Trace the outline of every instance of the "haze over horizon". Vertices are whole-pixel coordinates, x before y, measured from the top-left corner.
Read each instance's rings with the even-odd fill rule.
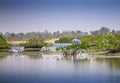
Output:
[[[35,32],[39,31],[41,32],[47,30],[51,32],[58,31],[62,31],[69,30],[67,31],[75,30],[73,31],[79,30],[84,32],[95,31],[93,30],[98,30],[102,27],[106,27],[112,30],[112,29],[116,30],[120,30],[120,1],[118,0],[0,0],[0,32],[4,33],[7,32],[11,32],[18,33],[23,32],[23,33],[36,31]]]

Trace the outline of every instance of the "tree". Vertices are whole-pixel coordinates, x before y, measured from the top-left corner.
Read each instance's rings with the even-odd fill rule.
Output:
[[[32,37],[34,38],[29,39],[27,43],[25,43],[25,47],[30,48],[41,48],[46,44],[42,38]]]
[[[3,35],[2,31],[1,33],[0,31],[0,35]]]
[[[91,31],[91,34],[94,35],[102,35],[106,33],[109,33],[110,31],[110,29],[106,27],[101,27],[100,30]]]
[[[100,33],[101,34],[109,33],[110,31],[111,30],[106,27],[101,27],[100,31],[99,29]]]
[[[7,48],[8,46],[8,44],[5,38],[1,35],[0,36],[0,48]]]

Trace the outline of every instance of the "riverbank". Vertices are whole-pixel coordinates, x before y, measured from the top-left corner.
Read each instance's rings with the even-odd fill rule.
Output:
[[[90,51],[89,50],[88,55],[90,55],[95,58],[120,58],[120,52],[116,53],[110,53],[106,54],[106,53],[102,51],[103,52],[94,52],[96,51],[92,52],[94,51]]]

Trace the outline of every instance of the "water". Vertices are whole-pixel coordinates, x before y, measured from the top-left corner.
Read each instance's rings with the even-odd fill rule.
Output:
[[[72,45],[71,43],[55,43],[54,42],[53,47],[60,47],[63,46],[61,47]]]
[[[58,47],[62,47],[72,45],[71,43],[54,43],[52,46],[48,47],[51,51],[57,51],[55,49]]]
[[[54,58],[48,59],[43,58],[38,54],[33,54],[32,56],[32,53],[28,54],[23,54],[25,55],[19,54],[11,54],[7,53],[5,57],[1,57],[0,60],[0,83],[120,83],[120,59],[100,59],[92,60],[94,59],[88,60],[75,60],[77,61],[69,60],[58,60]]]

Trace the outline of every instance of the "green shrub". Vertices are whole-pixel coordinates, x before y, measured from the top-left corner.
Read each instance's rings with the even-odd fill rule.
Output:
[[[1,50],[3,48],[8,48],[9,45],[6,40],[1,34],[0,36],[0,46]]]
[[[45,45],[47,45],[44,41],[44,40],[40,38],[35,37],[30,39],[29,39],[27,43],[23,44],[25,47],[30,48],[41,48]]]
[[[63,38],[59,38],[61,39],[55,41],[55,43],[72,43],[72,39],[74,38],[61,37]]]

